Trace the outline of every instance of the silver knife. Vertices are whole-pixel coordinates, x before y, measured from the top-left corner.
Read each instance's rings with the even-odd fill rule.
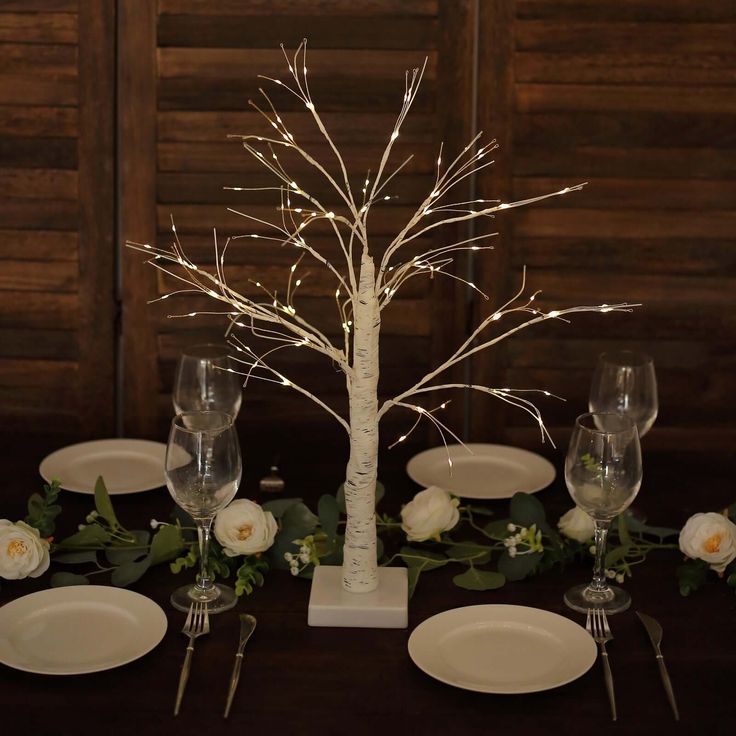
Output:
[[[653,618],[647,615],[637,611],[636,613],[646,630],[655,651],[661,677],[675,720],[679,721],[679,714],[672,686],[660,647],[662,639],[663,631],[661,625]]]
[[[254,616],[247,614],[241,614],[240,617],[241,624],[239,646],[235,657],[235,661],[230,681],[226,704],[224,714],[224,718],[228,717],[238,682],[244,654],[244,649],[247,642],[254,630],[257,622]]]

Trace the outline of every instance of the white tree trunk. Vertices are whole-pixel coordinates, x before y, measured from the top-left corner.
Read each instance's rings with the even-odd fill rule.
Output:
[[[378,572],[376,550],[375,495],[378,455],[378,401],[380,310],[375,291],[375,273],[373,260],[364,250],[361,261],[358,296],[353,315],[353,375],[349,390],[350,412],[350,453],[344,486],[347,515],[343,569],[343,587],[350,592],[370,592],[378,586]]]

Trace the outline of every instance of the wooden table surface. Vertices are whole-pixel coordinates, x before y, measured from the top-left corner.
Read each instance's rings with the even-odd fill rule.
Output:
[[[583,617],[566,610],[561,595],[570,585],[590,579],[590,567],[580,564],[488,592],[458,590],[450,581],[456,570],[439,570],[424,575],[411,602],[408,630],[329,629],[306,626],[309,583],[282,572],[269,572],[265,586],[241,601],[234,610],[212,618],[212,634],[197,641],[190,680],[180,716],[171,713],[186,641],[179,632],[185,616],[168,605],[169,592],[186,579],[171,574],[166,565],[151,570],[132,588],[162,605],[170,625],[162,642],[151,653],[123,667],[94,674],[62,677],[35,675],[0,666],[0,717],[6,734],[195,734],[207,731],[237,734],[367,734],[409,732],[420,734],[528,732],[578,734],[603,733],[733,733],[736,726],[736,595],[722,583],[710,585],[685,599],[679,595],[675,575],[679,554],[661,552],[639,567],[625,585],[634,598],[632,609],[611,619],[615,640],[609,646],[619,709],[619,723],[611,724],[600,662],[576,681],[548,692],[510,696],[480,694],[443,685],[421,672],[407,656],[407,637],[420,622],[443,610],[466,605],[504,603],[544,608],[583,623]],[[716,510],[736,500],[736,459],[692,454],[646,455],[645,478],[637,504],[656,525],[679,526],[695,511]],[[15,520],[24,517],[26,497],[39,488],[38,463],[59,441],[7,437],[2,443],[3,478],[0,482],[0,517]],[[282,468],[288,483],[286,494],[314,501],[323,492],[333,492],[341,478],[343,459],[326,462],[324,457],[297,458],[284,453]],[[653,651],[636,616],[636,608],[656,617],[664,627],[663,647],[683,718],[675,725],[660,681]],[[114,499],[119,518],[130,528],[143,528],[151,517],[166,518],[173,504],[162,489]],[[238,613],[248,611],[258,618],[258,628],[248,644],[239,690],[228,722],[221,718],[238,632]],[[392,512],[417,489],[402,472],[406,457],[396,454],[383,459],[381,476],[389,489],[387,507]],[[572,504],[559,476],[553,485],[539,494],[552,522]],[[63,524],[78,523],[92,506],[92,497],[63,492]],[[48,573],[37,580],[2,581],[0,605],[48,585]],[[252,495],[258,462],[250,462],[251,471],[239,495]],[[507,504],[496,501],[491,507],[503,517]],[[563,453],[557,452],[558,471]]]

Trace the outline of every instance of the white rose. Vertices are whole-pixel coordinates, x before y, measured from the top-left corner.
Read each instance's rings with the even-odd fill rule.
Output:
[[[223,547],[226,555],[231,557],[256,554],[265,551],[271,547],[278,529],[276,521],[271,512],[266,512],[256,503],[247,499],[239,499],[232,502],[217,514],[214,525],[214,535]]]
[[[50,563],[49,542],[41,538],[38,530],[21,521],[14,524],[3,518],[0,522],[0,577],[7,579],[22,579],[28,577],[38,577],[48,569]]]
[[[694,559],[701,559],[708,563],[712,569],[720,574],[725,568],[736,556],[736,525],[723,515],[713,512],[707,513],[698,513],[689,518],[680,533],[679,544],[681,551],[687,556]]]
[[[433,486],[417,493],[411,502],[405,505],[401,511],[401,526],[409,541],[421,542],[431,538],[439,540],[441,532],[450,530],[458,523],[459,519],[458,505],[459,499],[452,497],[446,490]]]
[[[558,528],[563,535],[567,537],[582,543],[592,538],[594,534],[595,526],[593,519],[583,510],[576,506],[569,510],[559,519],[557,524]]]

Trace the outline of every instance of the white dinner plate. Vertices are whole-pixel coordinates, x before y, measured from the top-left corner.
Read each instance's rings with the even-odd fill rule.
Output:
[[[530,451],[505,445],[474,443],[464,445],[450,445],[429,449],[413,457],[407,464],[407,474],[416,482],[425,487],[438,486],[459,497],[475,499],[499,499],[510,498],[517,492],[532,493],[541,490],[551,484],[555,477],[555,468],[548,460]],[[452,463],[451,468],[448,460],[448,452]]]
[[[166,445],[162,443],[137,439],[104,439],[75,444],[53,452],[42,461],[39,467],[39,473],[48,483],[53,479],[61,480],[61,489],[93,495],[97,477],[102,476],[108,491],[111,495],[148,491],[165,485],[164,473]]]
[[[461,688],[485,693],[514,694],[542,691],[563,685],[581,676],[594,664],[597,654],[596,644],[586,630],[566,617],[540,609],[511,605],[477,605],[448,610],[427,619],[412,632],[408,644],[409,655],[416,665],[427,674],[440,681]]]
[[[0,608],[0,662],[16,669],[34,673],[60,675],[84,674],[110,669],[130,662],[146,654],[160,642],[167,629],[167,618],[161,607],[145,596],[125,589],[106,586],[70,586],[36,592],[10,602]]]

